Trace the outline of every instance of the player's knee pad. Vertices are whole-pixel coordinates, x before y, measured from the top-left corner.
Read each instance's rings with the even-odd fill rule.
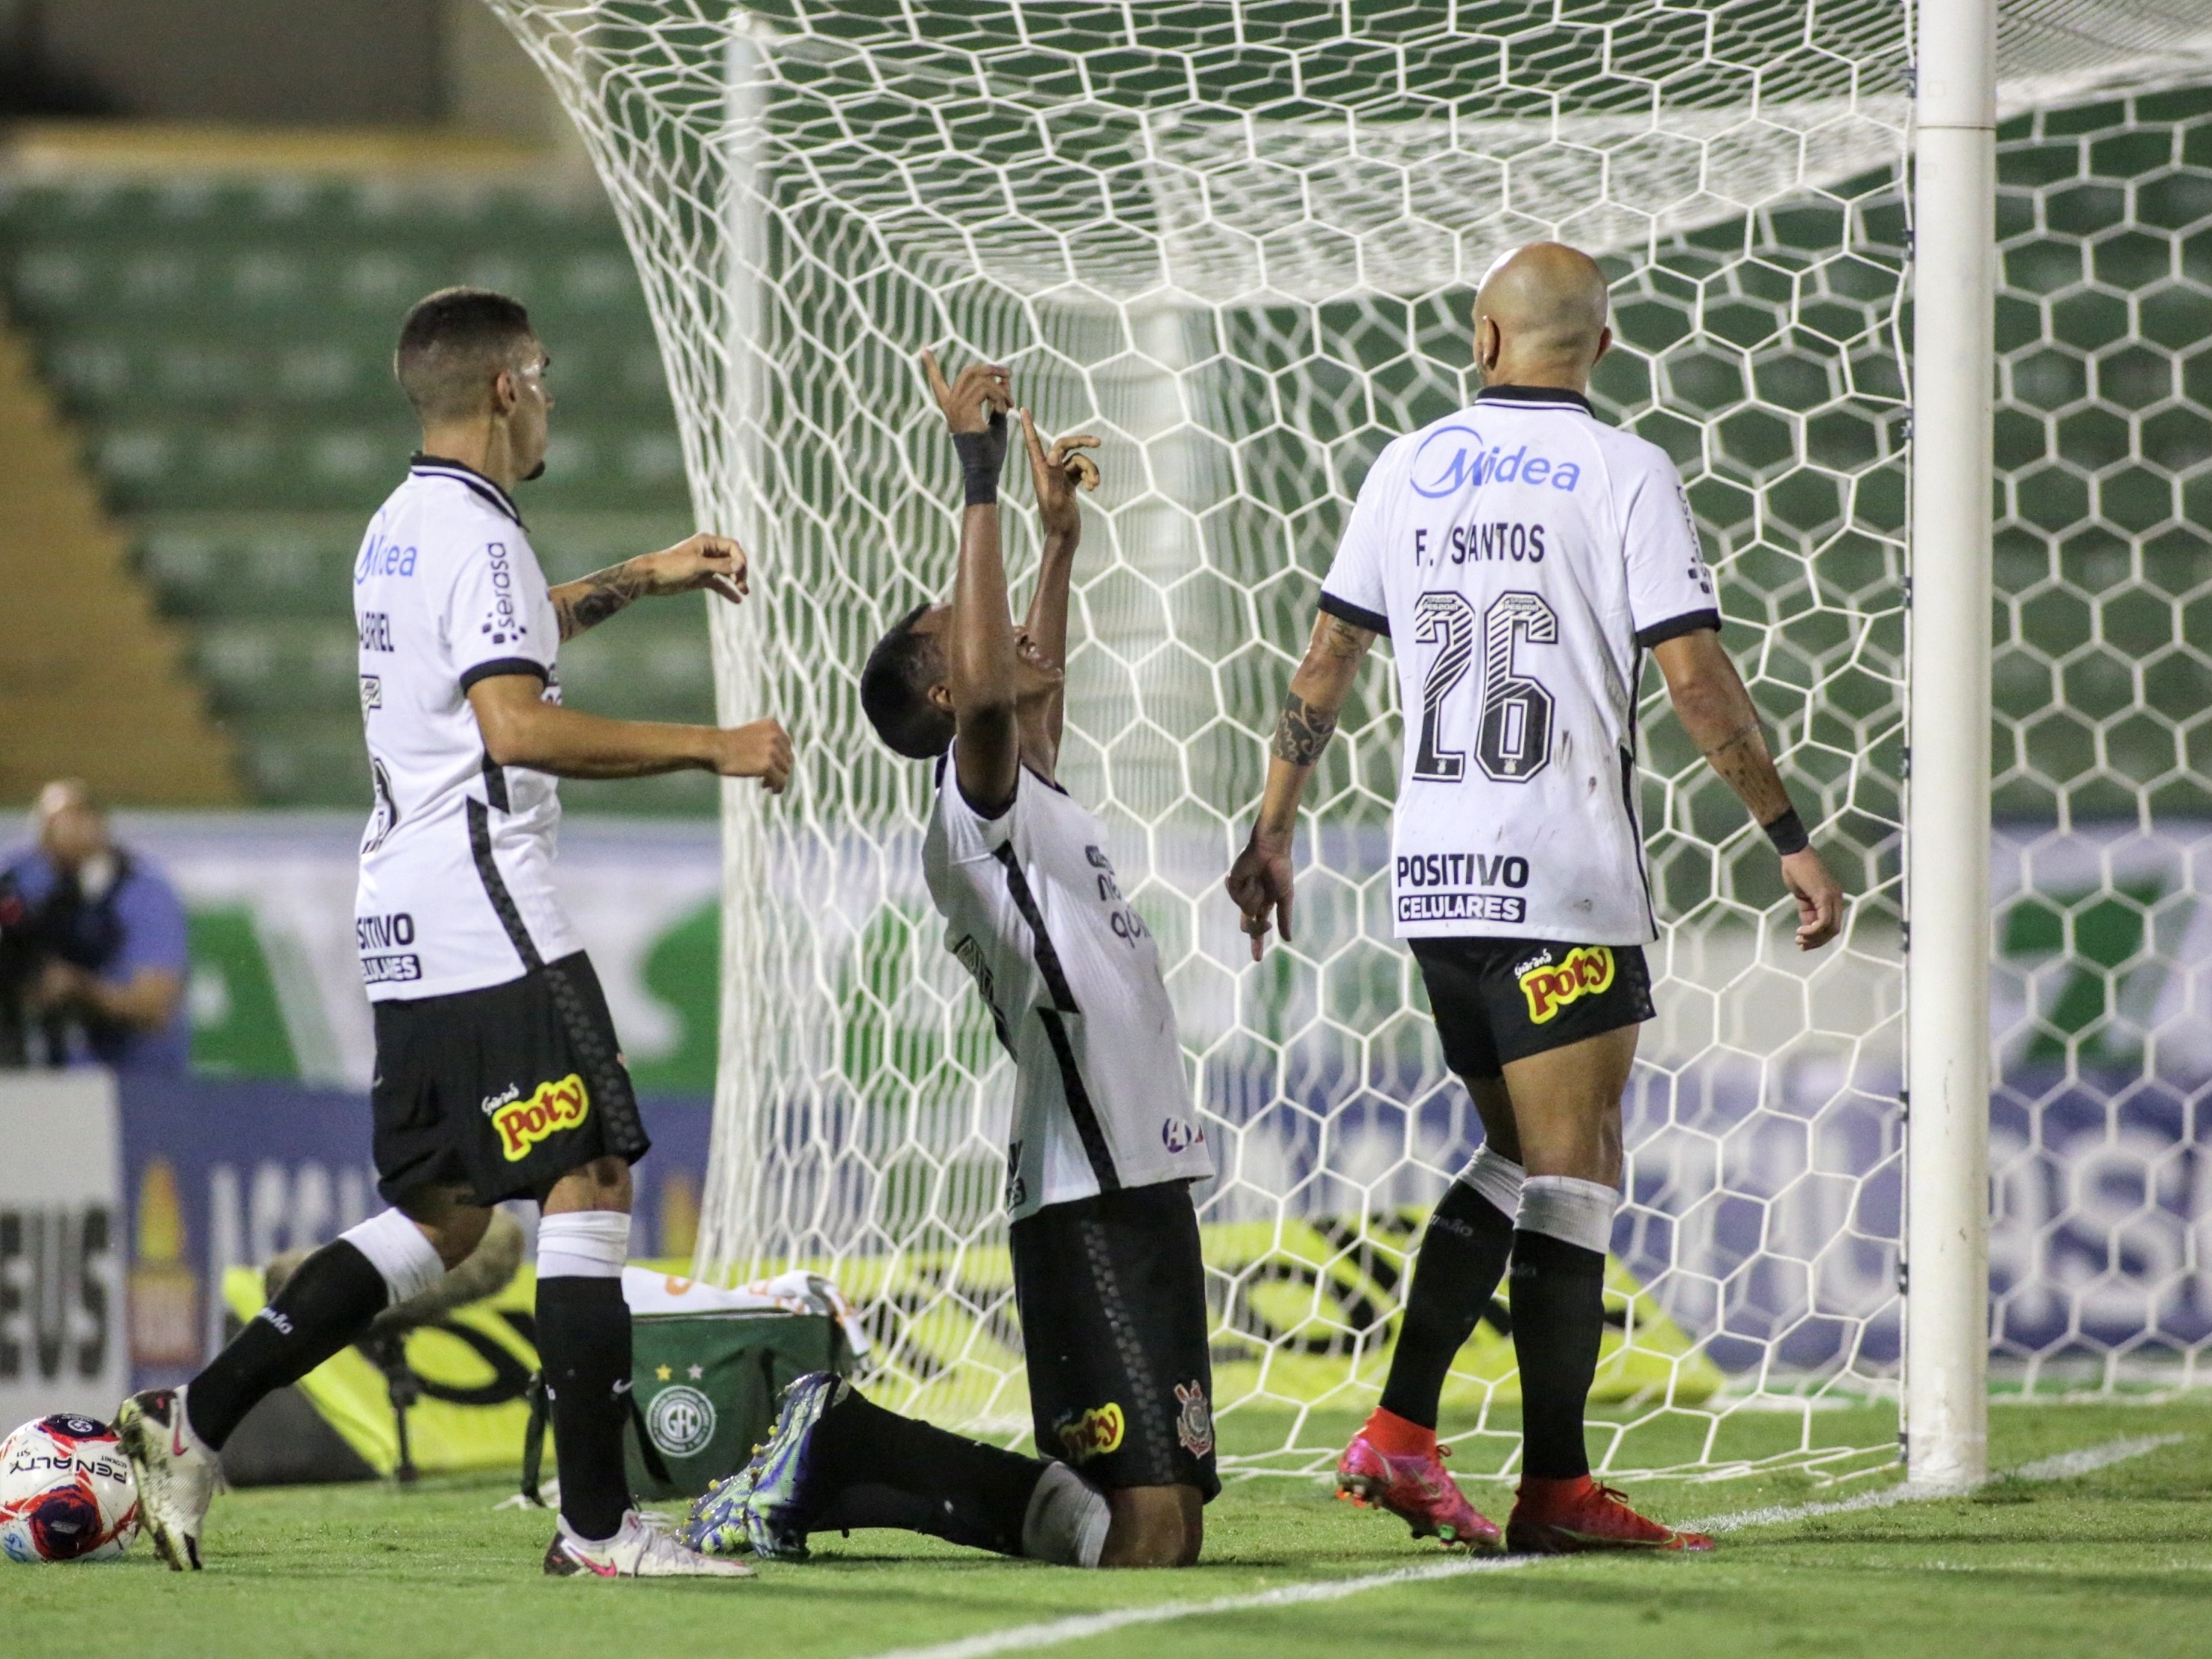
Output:
[[[343,1231],[339,1237],[368,1260],[386,1282],[389,1304],[397,1304],[427,1290],[442,1277],[447,1269],[437,1250],[416,1224],[398,1208],[387,1208]]]
[[[538,1232],[537,1269],[539,1280],[559,1277],[619,1279],[627,1259],[631,1230],[631,1217],[623,1212],[592,1210],[562,1212],[541,1218]]]
[[[1065,1463],[1048,1462],[1031,1496],[1023,1525],[1023,1553],[1027,1558],[1094,1569],[1102,1557],[1111,1519],[1106,1496]]]
[[[1620,1200],[1616,1188],[1607,1184],[1570,1176],[1528,1176],[1522,1187],[1516,1224],[1518,1231],[1540,1233],[1604,1255],[1609,1248],[1612,1221]]]
[[[1470,1188],[1510,1220],[1517,1217],[1526,1175],[1523,1166],[1501,1155],[1486,1144],[1480,1149],[1457,1177],[1458,1182]]]

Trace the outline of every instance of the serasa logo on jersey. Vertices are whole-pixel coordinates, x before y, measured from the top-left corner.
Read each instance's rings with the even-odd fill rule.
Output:
[[[501,1154],[507,1162],[520,1162],[536,1146],[556,1133],[582,1126],[589,1112],[589,1094],[579,1074],[573,1073],[559,1080],[541,1084],[530,1097],[510,1103],[491,1113],[490,1121],[500,1136]]]
[[[1121,1447],[1126,1430],[1125,1414],[1118,1403],[1109,1402],[1102,1407],[1062,1415],[1054,1426],[1068,1464],[1079,1466],[1094,1457],[1111,1454]]]
[[[1409,481],[1414,493],[1430,500],[1457,494],[1469,485],[1508,484],[1548,488],[1572,494],[1578,485],[1581,467],[1574,461],[1558,462],[1523,444],[1508,454],[1498,446],[1488,446],[1476,428],[1453,424],[1437,430],[1423,441],[1413,459]]]
[[[502,541],[485,544],[489,577],[494,593],[492,606],[480,629],[495,644],[521,641],[528,630],[520,620],[514,595],[514,572],[507,546]]]
[[[1556,966],[1550,962],[1548,951],[1519,973],[1517,981],[1526,998],[1531,1023],[1544,1024],[1554,1018],[1560,1009],[1586,996],[1601,994],[1612,986],[1615,974],[1614,958],[1609,948],[1600,945],[1576,947]]]

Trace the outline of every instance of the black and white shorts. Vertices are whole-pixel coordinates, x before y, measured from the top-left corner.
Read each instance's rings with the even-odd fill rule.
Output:
[[[495,987],[434,997],[375,1002],[376,1070],[372,1093],[374,1158],[383,1197],[396,1203],[411,1191],[431,1185],[466,1185],[481,1206],[541,1192],[559,1176],[604,1155],[635,1162],[650,1148],[604,995],[588,958],[580,951]]]
[[[1463,1079],[1501,1077],[1504,1065],[1656,1017],[1644,948],[1507,939],[1441,937],[1416,939],[1408,942],[1421,969],[1447,1065]]]
[[[1010,1230],[1017,1301],[1026,1359],[1038,1454],[1067,1462],[1103,1489],[1191,1485],[1209,1502],[1218,1493],[1205,1282],[1198,1225],[1187,1182],[1174,1181],[1053,1205],[1013,1223]]]

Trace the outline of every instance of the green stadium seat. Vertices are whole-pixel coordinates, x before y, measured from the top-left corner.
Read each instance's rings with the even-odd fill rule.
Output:
[[[252,793],[270,804],[366,806],[349,575],[364,524],[398,478],[416,434],[390,379],[392,340],[406,305],[434,287],[464,282],[504,288],[528,304],[552,351],[559,409],[547,475],[519,496],[554,581],[681,538],[690,525],[682,455],[650,319],[619,230],[602,204],[511,188],[422,189],[341,179],[0,184],[0,291],[10,316],[29,331],[48,383],[85,432],[85,452],[113,509],[136,536],[142,570],[165,611],[191,630],[191,654],[219,714],[238,734]],[[643,719],[711,720],[713,697],[702,605],[689,600],[636,613],[569,648],[563,683],[580,706]],[[578,810],[714,811],[714,781],[699,775],[578,793]]]

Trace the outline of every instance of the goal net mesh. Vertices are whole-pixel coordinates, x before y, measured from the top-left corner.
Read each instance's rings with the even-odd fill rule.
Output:
[[[959,495],[955,464],[913,359],[1005,361],[1042,429],[1104,440],[1075,584],[1063,781],[1106,820],[1122,884],[1156,933],[1218,1179],[1200,1188],[1222,1450],[1243,1468],[1319,1468],[1378,1395],[1422,1218],[1480,1137],[1388,916],[1388,826],[1401,732],[1386,648],[1370,662],[1308,799],[1297,940],[1253,967],[1219,882],[1252,817],[1273,720],[1357,484],[1388,440],[1469,402],[1472,291],[1500,252],[1540,237],[1588,248],[1613,279],[1617,344],[1592,388],[1604,416],[1663,446],[1685,473],[1741,663],[1801,808],[1855,901],[1841,941],[1800,957],[1771,853],[1673,721],[1654,675],[1643,686],[1642,808],[1662,917],[1656,999],[1631,1091],[1595,1449],[1608,1469],[1808,1464],[1840,1477],[1893,1454],[1900,1324],[1902,951],[1911,14],[1889,0],[1223,3],[491,1],[559,90],[614,198],[657,319],[700,520],[744,538],[756,597],[713,622],[724,716],[781,715],[801,755],[787,796],[726,789],[721,1071],[698,1273],[728,1279],[803,1264],[834,1276],[864,1311],[870,1387],[888,1404],[1006,1439],[1029,1425],[1001,1204],[1010,1072],[920,880],[929,769],[890,757],[860,714],[856,671],[882,629],[951,583]],[[2008,1385],[2108,1388],[2191,1379],[2212,1321],[2197,1276],[2212,1173],[2193,1148],[2212,1048],[2199,1009],[2197,885],[2212,683],[2211,471],[2212,137],[2212,64],[2191,6],[2013,4],[2002,27],[1998,645],[1994,1348]],[[1511,1469],[1518,1403],[1503,1300],[1459,1358],[1440,1425],[1473,1474]],[[1024,483],[1004,511],[1018,581],[1036,547]]]

